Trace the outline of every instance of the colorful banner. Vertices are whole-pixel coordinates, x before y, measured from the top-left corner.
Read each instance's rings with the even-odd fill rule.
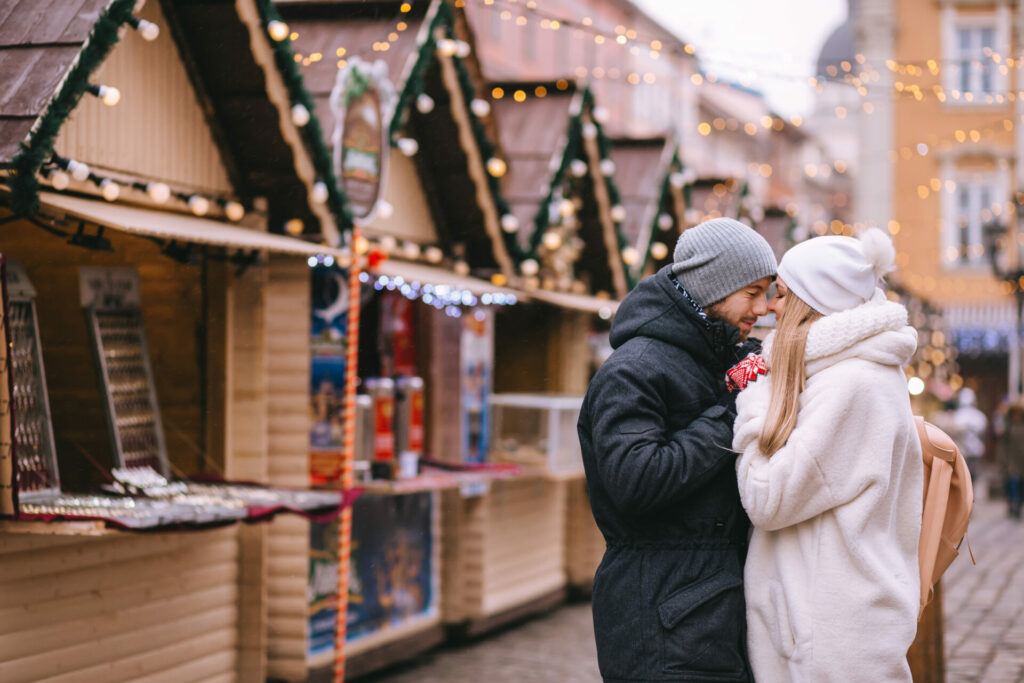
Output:
[[[492,385],[494,346],[494,321],[492,312],[481,308],[463,316],[463,323],[461,339],[461,366],[460,370],[462,409],[462,458],[464,462],[477,463],[484,462],[487,454],[490,428],[489,401]]]
[[[347,622],[347,640],[351,641],[372,633],[399,625],[412,618],[438,613],[437,575],[433,531],[434,497],[431,492],[402,495],[363,495],[353,505],[351,565]]]

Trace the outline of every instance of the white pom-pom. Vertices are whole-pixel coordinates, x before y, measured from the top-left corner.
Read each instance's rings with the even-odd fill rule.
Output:
[[[863,254],[872,265],[877,279],[895,270],[895,250],[890,236],[877,227],[872,227],[861,233],[860,238]]]

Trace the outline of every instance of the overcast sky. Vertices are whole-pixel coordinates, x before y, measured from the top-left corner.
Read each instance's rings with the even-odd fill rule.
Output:
[[[823,43],[832,31],[844,21],[847,14],[847,0],[632,0],[642,9],[680,37],[696,46],[705,71],[748,85],[764,93],[771,107],[783,115],[806,114],[812,106],[813,96],[806,80],[813,75],[818,54]]]

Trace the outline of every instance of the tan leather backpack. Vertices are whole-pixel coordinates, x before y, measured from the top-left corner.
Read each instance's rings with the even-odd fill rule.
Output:
[[[919,550],[921,589],[918,620],[934,594],[934,587],[944,572],[958,555],[960,545],[966,536],[974,499],[972,480],[964,458],[956,444],[945,432],[918,416],[914,416],[922,447],[924,470],[924,499]]]

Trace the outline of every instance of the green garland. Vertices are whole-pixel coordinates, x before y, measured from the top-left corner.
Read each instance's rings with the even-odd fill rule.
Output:
[[[323,130],[316,116],[313,100],[304,84],[302,76],[294,59],[290,37],[277,42],[270,38],[267,32],[268,39],[273,47],[275,62],[288,90],[291,105],[302,104],[309,113],[310,118],[307,124],[299,129],[306,147],[310,152],[315,170],[328,189],[328,205],[337,220],[341,231],[350,230],[353,225],[353,213],[334,173],[331,154],[324,141]],[[256,4],[265,32],[271,21],[283,21],[271,0],[256,0]]]
[[[57,135],[64,123],[78,104],[89,85],[89,78],[119,40],[119,29],[131,18],[135,5],[135,0],[113,0],[100,14],[73,66],[30,133],[28,140],[20,143],[20,150],[12,162],[12,173],[8,180],[12,193],[12,207],[17,214],[24,216],[34,215],[39,209],[39,185],[36,175],[47,160],[52,156]]]
[[[685,168],[678,154],[678,149],[675,149],[661,181],[657,202],[657,209],[650,229],[651,238],[648,242],[646,251],[639,261],[635,277],[639,279],[651,257],[651,249],[654,242],[654,238],[660,230],[659,219],[662,212],[661,208],[667,201],[671,202],[671,177],[673,173],[680,172]],[[677,226],[685,220],[682,216],[677,216]]]
[[[594,95],[588,87],[583,90],[580,111],[570,118],[567,139],[559,166],[555,173],[549,186],[547,194],[539,207],[534,220],[535,229],[530,239],[530,257],[535,256],[543,238],[543,234],[549,226],[548,213],[556,189],[560,186],[571,161],[579,157],[582,150],[582,117],[584,112],[594,110]],[[604,133],[601,124],[595,121],[599,154],[602,160],[610,158],[611,141]],[[620,192],[610,176],[602,174],[609,197],[610,206],[620,205],[621,200]],[[618,248],[618,259],[622,260],[622,250],[628,246],[628,242],[622,233],[619,224],[615,222],[615,231]],[[637,280],[627,265],[622,261],[623,268],[627,283],[627,288],[632,289],[637,284]]]
[[[419,44],[416,58],[409,75],[405,81],[397,100],[390,124],[390,136],[393,146],[406,122],[408,111],[412,101],[425,89],[425,76],[436,59],[434,33],[439,28],[443,28],[450,34],[454,19],[452,11],[448,4],[441,0],[434,16],[430,21],[425,40]]]

